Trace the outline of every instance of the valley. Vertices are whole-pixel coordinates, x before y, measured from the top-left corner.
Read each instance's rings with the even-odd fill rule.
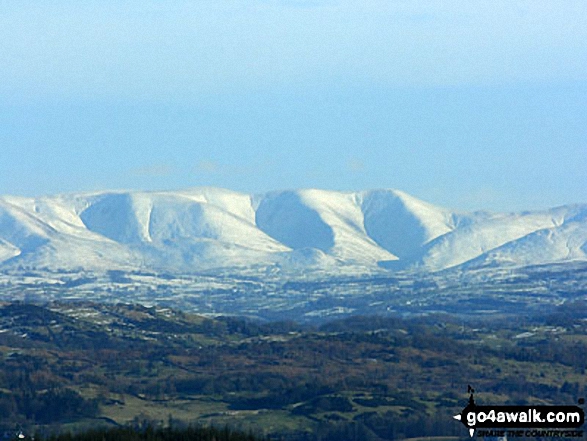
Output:
[[[288,320],[311,323],[354,315],[417,315],[443,312],[463,316],[504,315],[517,316],[527,314],[546,313],[555,307],[571,300],[584,299],[587,294],[587,264],[583,262],[514,268],[489,268],[464,271],[457,269],[434,273],[426,272],[397,272],[390,274],[355,276],[331,276],[322,272],[308,271],[292,278],[285,277],[275,268],[250,268],[247,272],[237,273],[231,270],[194,274],[175,275],[166,273],[112,270],[102,273],[67,271],[58,272],[42,270],[0,272],[0,300],[9,301],[17,300],[40,303],[55,301],[89,301],[111,303],[120,302],[174,308],[209,316],[224,315],[243,316],[267,321]]]

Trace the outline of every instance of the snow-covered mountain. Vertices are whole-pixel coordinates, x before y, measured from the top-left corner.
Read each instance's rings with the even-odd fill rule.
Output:
[[[340,192],[310,189],[251,195],[215,188],[199,188],[184,191],[154,192],[106,192],[62,195],[33,198],[0,196],[0,269],[40,269],[60,270],[83,269],[94,271],[149,269],[182,273],[225,268],[264,267],[276,266],[299,270],[318,268],[328,271],[409,268],[435,271],[458,266],[473,268],[488,266],[525,265],[587,260],[587,205],[565,206],[543,211],[504,214],[455,212],[429,204],[397,190],[378,190],[358,192]]]

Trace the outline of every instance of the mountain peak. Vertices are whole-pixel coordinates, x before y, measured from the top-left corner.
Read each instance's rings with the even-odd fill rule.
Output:
[[[285,190],[253,195],[212,187],[198,187],[177,191],[108,191],[28,198],[9,196],[0,197],[0,268],[41,268],[66,269],[72,266],[96,270],[124,268],[144,268],[180,272],[192,272],[230,267],[272,266],[323,267],[329,270],[381,271],[382,267],[420,268],[433,271],[460,265],[504,264],[509,265],[587,260],[587,205],[566,206],[544,211],[516,213],[459,213],[425,202],[400,190],[384,189],[350,192],[315,189]]]

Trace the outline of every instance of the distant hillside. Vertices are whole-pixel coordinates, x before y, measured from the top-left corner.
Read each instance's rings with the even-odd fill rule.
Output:
[[[426,203],[398,190],[377,190],[358,192],[340,192],[310,189],[274,192],[260,195],[250,195],[217,188],[198,188],[184,191],[162,192],[104,192],[28,198],[5,196],[0,198],[0,269],[31,269],[104,271],[109,270],[153,270],[177,273],[190,273],[231,267],[233,272],[252,267],[279,268],[296,273],[315,268],[335,274],[340,271],[347,273],[396,269],[419,269],[434,271],[456,267],[519,266],[587,260],[587,205],[572,205],[534,212],[512,213],[458,213]]]

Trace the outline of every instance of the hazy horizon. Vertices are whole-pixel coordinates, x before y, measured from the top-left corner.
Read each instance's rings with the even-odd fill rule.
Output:
[[[460,2],[309,1],[177,2],[172,5],[155,2],[37,2],[8,0],[0,9],[0,194],[31,196],[118,189],[169,190],[211,185],[250,194],[301,187],[346,191],[393,188],[439,206],[460,210],[522,211],[587,202],[587,6],[584,2],[480,1],[464,4]]]

